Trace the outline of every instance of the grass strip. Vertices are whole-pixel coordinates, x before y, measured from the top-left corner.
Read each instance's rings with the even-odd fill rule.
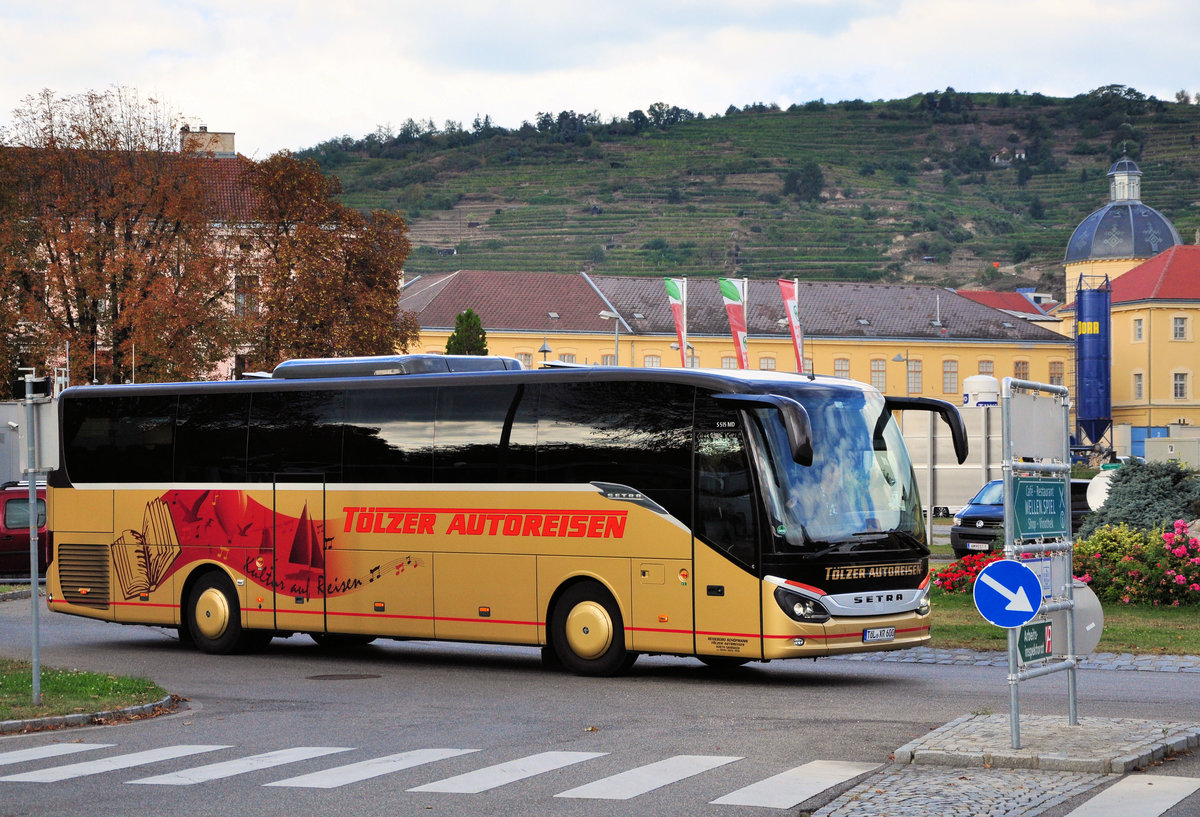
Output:
[[[164,689],[149,680],[90,672],[42,667],[40,675],[41,705],[32,705],[32,668],[30,662],[0,658],[0,720],[13,720],[103,711],[141,705],[161,700],[168,694]]]
[[[1200,628],[1196,627],[1197,607],[1159,607],[1104,605],[1104,631],[1095,652],[1200,655]],[[932,646],[941,649],[964,648],[978,650],[1007,650],[1006,630],[988,623],[979,613],[970,594],[946,593],[935,588],[932,595],[933,615]]]

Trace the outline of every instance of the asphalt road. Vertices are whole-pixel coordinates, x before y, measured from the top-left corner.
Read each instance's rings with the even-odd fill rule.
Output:
[[[179,645],[172,631],[110,624],[45,613],[40,617],[43,664],[150,677],[190,702],[180,714],[132,723],[0,738],[0,754],[41,747],[107,744],[54,761],[58,766],[175,747],[209,747],[194,754],[52,782],[0,781],[0,814],[286,815],[509,814],[572,815],[758,815],[782,812],[759,807],[713,804],[720,797],[813,760],[886,764],[893,749],[961,715],[979,711],[1008,712],[1008,690],[1003,669],[857,661],[777,662],[720,674],[691,659],[643,656],[625,678],[589,679],[545,670],[535,649],[458,644],[383,642],[351,653],[330,654],[303,637],[275,641],[266,653],[249,656],[207,656]],[[1200,701],[1195,674],[1080,672],[1080,714],[1200,722]],[[648,766],[661,778],[675,758],[696,756],[711,767],[628,800],[559,796],[592,782]],[[328,789],[277,785],[302,775],[434,747],[458,753]],[[540,761],[559,767],[481,792],[415,790],[495,766],[530,770]],[[20,658],[29,654],[29,601],[0,603],[0,653]],[[1064,675],[1030,681],[1020,687],[1023,713],[1066,714]],[[202,782],[200,778],[232,769],[195,770],[249,756],[259,767]],[[44,761],[0,765],[0,778],[48,766]],[[1164,772],[1200,776],[1200,762],[1187,757]],[[634,792],[639,781],[626,775],[615,784]],[[308,756],[279,756],[308,746]]]

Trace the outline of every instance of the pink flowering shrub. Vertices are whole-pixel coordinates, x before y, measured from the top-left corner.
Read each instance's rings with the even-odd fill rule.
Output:
[[[1085,581],[1102,601],[1160,606],[1200,605],[1200,540],[1188,536],[1186,523],[1179,519],[1170,530],[1147,532],[1122,525],[1098,527],[1088,538],[1076,542],[1074,560],[1075,574]]]

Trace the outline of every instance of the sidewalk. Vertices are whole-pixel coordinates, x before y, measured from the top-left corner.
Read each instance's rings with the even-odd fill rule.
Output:
[[[1031,817],[1171,754],[1200,748],[1200,725],[1127,719],[1081,718],[1078,726],[1070,726],[1064,716],[1022,716],[1020,723],[1020,749],[1012,749],[1009,715],[966,715],[902,747],[894,752],[894,762],[813,813],[813,817],[881,817],[900,814],[941,814],[959,817]]]

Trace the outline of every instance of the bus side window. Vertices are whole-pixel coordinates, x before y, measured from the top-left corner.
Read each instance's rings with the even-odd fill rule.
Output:
[[[538,421],[537,472],[539,483],[573,483],[606,482],[628,486],[645,494],[686,525],[691,525],[690,490],[690,442],[695,388],[676,384],[629,381],[593,383],[542,382]]]
[[[133,482],[162,483],[171,481],[177,396],[132,395],[119,397],[107,396],[96,398],[79,396],[64,405],[62,443],[68,475],[72,482]]]
[[[515,385],[468,387],[443,386],[438,390],[436,423],[434,433],[434,481],[451,483],[476,482],[484,483],[530,481],[533,471],[535,429],[531,413],[521,404],[534,395],[526,395],[526,387]]]
[[[696,537],[724,552],[737,561],[750,566],[755,564],[756,532],[752,483],[739,423],[729,420],[730,427],[702,427],[698,422],[696,434]]]
[[[246,451],[250,401],[249,393],[182,395],[180,400],[176,426],[176,445],[174,466],[175,482],[237,482],[246,480]]]
[[[437,391],[434,387],[390,387],[349,391],[343,452],[344,478],[346,482],[362,482],[429,483],[433,473],[433,439],[434,413]]]
[[[272,481],[278,474],[291,473],[320,474],[325,481],[340,483],[344,408],[344,392],[340,390],[260,392],[253,394],[251,403],[247,466],[250,481]]]

